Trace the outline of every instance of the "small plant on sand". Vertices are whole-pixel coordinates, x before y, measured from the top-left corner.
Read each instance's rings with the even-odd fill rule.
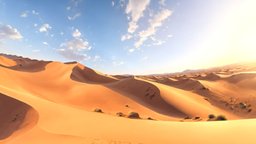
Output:
[[[138,113],[136,112],[131,112],[130,114],[129,112],[128,118],[137,119],[141,118],[140,117]]]
[[[222,115],[220,115],[216,116],[212,114],[208,115],[208,121],[223,121],[228,119],[224,116]]]
[[[218,115],[220,116],[217,116],[215,120],[218,121],[223,121],[228,119],[224,116],[222,115]]]
[[[209,114],[208,117],[209,119],[213,119],[217,117],[213,114]]]
[[[200,118],[201,117],[198,116],[194,117],[194,120],[199,120]]]
[[[101,109],[97,108],[93,110],[95,111],[94,112],[104,113],[103,112]]]
[[[150,117],[146,118],[149,120],[156,120]]]

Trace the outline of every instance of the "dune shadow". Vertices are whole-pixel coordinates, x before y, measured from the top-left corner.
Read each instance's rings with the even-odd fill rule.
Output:
[[[185,114],[168,103],[161,97],[160,90],[154,85],[150,83],[145,82],[145,81],[138,80],[134,78],[127,78],[116,82],[105,84],[103,85],[106,87],[114,91],[131,99],[139,104],[144,106],[153,111],[157,112],[157,113],[173,117],[183,118],[187,115]]]
[[[20,101],[0,93],[0,141],[9,137],[16,131],[22,128],[27,127],[36,123],[38,118],[38,115],[36,111],[30,106]],[[29,112],[31,117],[33,113],[33,117],[34,117],[32,121],[26,121],[26,118]]]
[[[72,80],[84,83],[94,84],[98,84],[109,83],[117,81],[116,79],[108,77],[108,76],[98,74],[98,73],[91,69],[87,67],[83,66],[79,64],[77,65],[72,69],[72,73],[71,73],[70,77]],[[67,64],[74,64],[74,62],[70,63]]]

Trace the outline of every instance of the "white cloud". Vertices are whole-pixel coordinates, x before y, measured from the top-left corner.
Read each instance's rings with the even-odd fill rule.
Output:
[[[144,31],[139,32],[139,40],[134,44],[135,48],[138,48],[143,45],[144,42],[150,37],[154,35],[155,35],[155,34],[157,30],[157,28],[161,27],[163,22],[170,16],[171,16],[172,13],[173,12],[167,9],[164,9],[162,10],[158,13],[149,21],[150,23],[149,27]]]
[[[132,48],[128,50],[131,54],[133,52],[136,50]]]
[[[60,47],[57,51],[60,54],[68,59],[80,61],[87,60],[91,59],[91,57],[86,54],[83,53],[86,51],[91,50],[91,46],[90,46],[88,41],[84,39],[79,37],[75,37],[75,38],[66,42],[61,44]]]
[[[143,13],[149,4],[150,2],[150,0],[129,0],[128,4],[126,8],[126,14],[130,16],[131,16],[131,21],[129,23],[128,32],[130,33],[134,33],[138,27],[137,23],[139,20],[143,15]]]
[[[123,35],[121,38],[121,42],[122,41],[128,40],[132,38],[132,35],[128,34],[125,34],[127,35]]]
[[[25,11],[21,13],[20,16],[20,17],[24,18],[28,17],[28,11]]]
[[[113,7],[115,6],[115,2],[113,0],[111,3]]]
[[[75,29],[75,30],[72,34],[73,37],[75,38],[79,38],[81,36],[81,32],[77,29]]]
[[[20,14],[20,17],[25,18],[29,16],[29,14],[30,14],[34,15],[39,16],[39,13],[35,10],[29,11],[27,10],[23,12]]]
[[[36,10],[32,10],[31,13],[34,15],[39,15],[39,14]]]
[[[69,49],[58,49],[57,52],[66,58],[71,60],[82,61],[91,59],[91,57],[86,54],[79,53]]]
[[[45,45],[47,46],[50,45],[46,42],[41,42]]]
[[[0,24],[0,40],[5,39],[19,40],[23,38],[23,37],[17,29],[12,27],[13,26],[8,25],[4,25]]]
[[[77,51],[86,50],[90,50],[91,48],[91,46],[90,46],[88,41],[81,38],[77,38],[73,39],[64,43],[61,44],[61,47],[64,48]]]
[[[72,16],[68,16],[67,18],[69,18],[67,19],[71,21],[76,19],[81,16],[81,13],[77,13]]]
[[[48,24],[46,23],[47,24],[43,24],[39,29],[40,32],[47,32],[51,29],[53,28]]]

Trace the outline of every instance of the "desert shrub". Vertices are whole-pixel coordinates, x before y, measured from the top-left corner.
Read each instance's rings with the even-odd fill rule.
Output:
[[[200,118],[201,117],[197,116],[193,119],[197,120],[200,119]]]
[[[210,119],[214,119],[216,116],[213,114],[209,114],[208,117]]]
[[[149,120],[156,120],[150,117],[146,118]]]
[[[95,111],[94,112],[104,113],[103,112],[101,109],[97,108],[93,110]]]
[[[138,113],[136,112],[131,112],[130,114],[129,112],[128,118],[139,119],[140,117]]]
[[[222,115],[218,115],[220,116],[217,116],[215,120],[217,121],[221,121],[226,120],[228,119],[224,116]]]

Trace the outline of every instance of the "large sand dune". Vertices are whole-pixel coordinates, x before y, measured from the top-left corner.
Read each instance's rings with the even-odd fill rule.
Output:
[[[90,144],[94,143],[107,144],[166,144],[175,143],[179,144],[192,143],[200,144],[201,143],[210,143],[255,144],[256,140],[253,135],[256,124],[254,119],[247,119],[256,117],[256,104],[255,100],[256,80],[256,74],[240,73],[249,69],[244,67],[238,71],[236,67],[228,67],[229,71],[220,68],[209,71],[205,70],[194,73],[188,72],[180,76],[169,75],[155,76],[111,76],[100,73],[75,62],[71,63],[66,63],[32,60],[25,58],[0,54],[0,143],[7,144],[18,144],[22,143],[33,144],[57,143],[68,144]],[[224,115],[229,121],[208,121],[208,114],[220,115]],[[140,118],[133,119],[127,118],[131,112],[137,112]],[[95,108],[100,109],[104,112],[93,112]],[[217,76],[219,72],[227,77],[223,77]]]

